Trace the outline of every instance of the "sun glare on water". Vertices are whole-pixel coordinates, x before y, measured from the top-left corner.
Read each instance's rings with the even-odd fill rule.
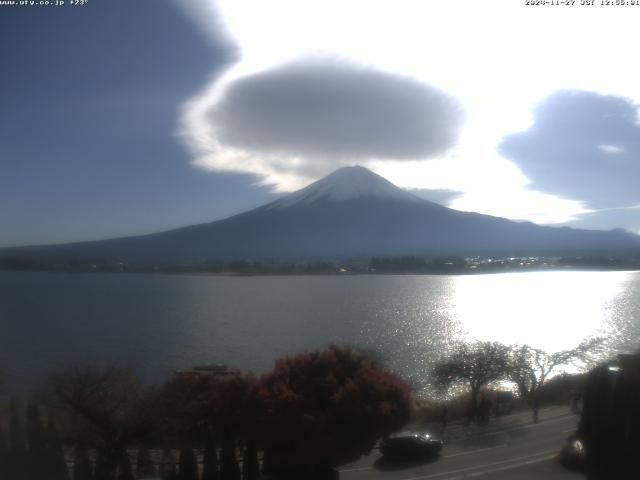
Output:
[[[549,352],[573,348],[587,337],[596,336],[608,337],[615,332],[611,331],[615,322],[611,322],[615,309],[615,299],[623,293],[625,285],[634,273],[628,272],[538,272],[526,274],[514,273],[476,276],[458,276],[452,286],[450,314],[452,319],[458,322],[463,332],[471,339],[495,341],[506,343],[525,343]]]

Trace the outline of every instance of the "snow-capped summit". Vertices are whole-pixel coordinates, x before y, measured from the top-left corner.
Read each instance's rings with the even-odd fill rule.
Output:
[[[269,208],[288,207],[295,205],[307,205],[312,204],[320,200],[336,202],[365,198],[372,198],[392,200],[414,203],[420,203],[425,201],[394,185],[382,177],[361,166],[351,166],[342,168],[300,190],[272,203]]]

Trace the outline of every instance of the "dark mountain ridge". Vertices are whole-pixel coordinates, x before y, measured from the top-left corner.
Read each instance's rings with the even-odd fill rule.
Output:
[[[105,261],[130,263],[163,262],[195,263],[216,259],[250,258],[255,260],[334,259],[354,257],[409,255],[432,256],[452,255],[465,256],[544,256],[585,255],[640,256],[640,236],[622,230],[602,231],[542,226],[527,222],[516,222],[492,216],[457,211],[419,198],[395,186],[381,177],[362,167],[348,167],[339,170],[301,190],[259,208],[218,221],[147,235],[106,240],[55,245],[8,248],[0,250],[0,256],[19,255],[45,256],[49,261],[65,261],[71,259],[100,259]]]

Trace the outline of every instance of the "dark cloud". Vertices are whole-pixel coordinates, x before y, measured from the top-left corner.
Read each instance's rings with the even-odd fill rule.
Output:
[[[499,147],[502,154],[516,163],[532,182],[531,188],[565,197],[584,201],[591,209],[625,207],[640,204],[640,130],[637,107],[630,99],[616,96],[606,96],[584,91],[562,91],[550,96],[534,110],[534,124],[528,131],[506,136]]]
[[[434,202],[438,204],[446,206],[452,201],[462,196],[463,192],[458,191],[454,190],[444,189],[410,189],[409,191],[413,194],[424,199]]]
[[[220,144],[260,153],[277,154],[330,162],[340,159],[358,160],[371,158],[403,160],[431,157],[444,152],[454,145],[462,120],[462,113],[456,101],[438,89],[412,79],[333,60],[314,60],[293,63],[235,80],[228,88],[220,102],[210,110],[209,116]]]

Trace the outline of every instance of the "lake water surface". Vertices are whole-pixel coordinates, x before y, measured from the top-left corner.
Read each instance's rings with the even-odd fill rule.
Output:
[[[0,272],[0,369],[11,389],[30,388],[42,374],[74,365],[113,363],[131,365],[152,382],[164,379],[174,370],[202,363],[220,362],[259,373],[269,370],[277,357],[334,343],[347,343],[375,351],[389,366],[417,384],[427,382],[430,365],[457,339],[485,339],[513,343],[525,343],[550,351],[571,348],[588,336],[606,336],[609,352],[636,350],[640,345],[640,272],[543,272],[456,276],[404,275],[231,277],[171,275]]]

